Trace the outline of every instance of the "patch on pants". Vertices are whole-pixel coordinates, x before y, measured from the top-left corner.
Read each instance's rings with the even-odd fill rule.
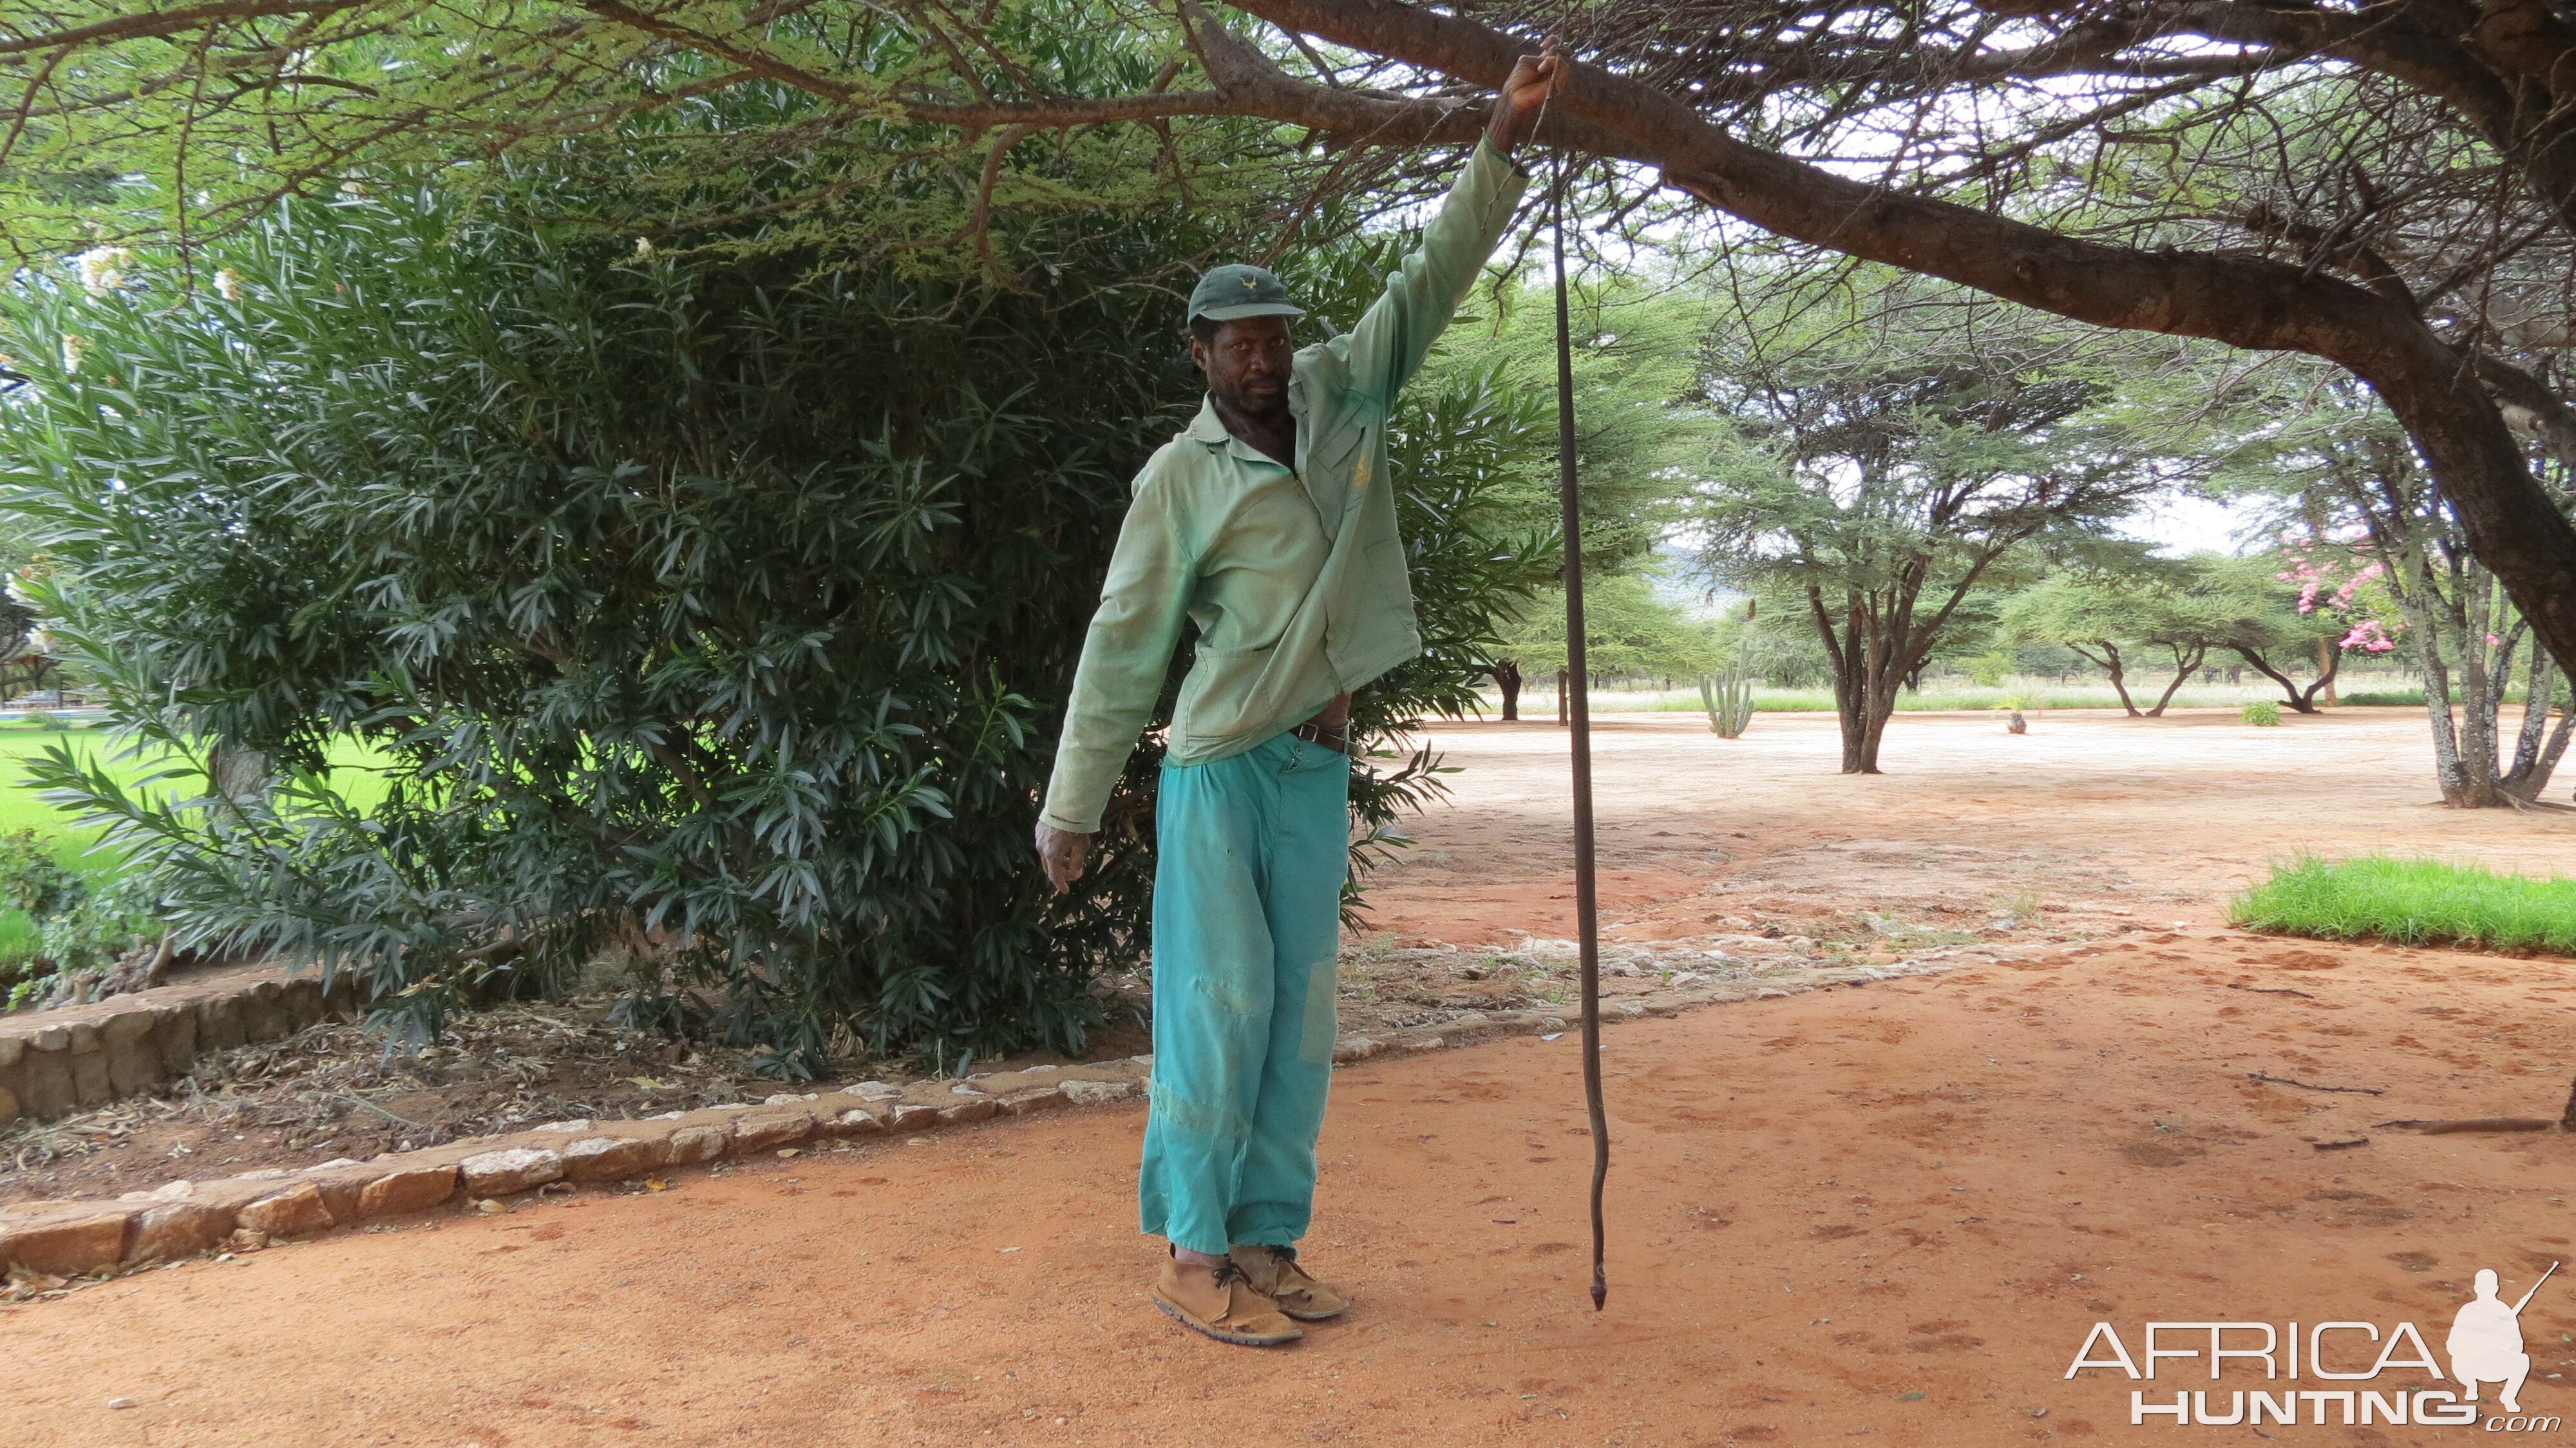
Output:
[[[1318,1064],[1331,1064],[1338,1033],[1337,1004],[1337,962],[1328,960],[1317,964],[1309,974],[1298,1051],[1300,1060]]]

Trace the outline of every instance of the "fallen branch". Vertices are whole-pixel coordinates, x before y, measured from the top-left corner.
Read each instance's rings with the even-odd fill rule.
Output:
[[[2321,1151],[2333,1151],[2350,1149],[2368,1145],[2369,1138],[2364,1137],[2341,1141],[2311,1143],[2314,1149]]]
[[[2259,1072],[2248,1073],[2248,1079],[2259,1083],[2282,1084],[2319,1092],[2357,1094],[2377,1096],[2385,1094],[2385,1088],[2376,1088],[2320,1085],[2305,1082],[2290,1078],[2282,1078]]]
[[[2550,1130],[2562,1124],[2549,1119],[2531,1118],[2483,1118],[2472,1119],[2393,1120],[2377,1123],[2373,1129],[2403,1129],[2429,1135],[2492,1132],[2524,1132]]]
[[[2292,996],[2308,999],[2314,998],[2310,993],[2288,988],[2264,988],[2230,982],[2228,988],[2255,993]]]

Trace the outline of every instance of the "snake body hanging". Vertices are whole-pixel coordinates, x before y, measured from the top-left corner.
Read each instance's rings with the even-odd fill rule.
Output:
[[[1568,671],[1565,698],[1570,736],[1575,866],[1575,904],[1578,925],[1582,1070],[1594,1156],[1589,1198],[1592,1239],[1591,1299],[1598,1312],[1606,1301],[1604,1195],[1610,1149],[1600,1061],[1599,953],[1593,800],[1588,707],[1588,668],[1584,626],[1581,544],[1564,218],[1567,159],[1558,149],[1552,188],[1561,523],[1564,541]]]

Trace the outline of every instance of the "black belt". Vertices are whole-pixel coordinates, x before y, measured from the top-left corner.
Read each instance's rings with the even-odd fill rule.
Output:
[[[1317,744],[1337,752],[1348,753],[1348,736],[1346,731],[1333,729],[1314,720],[1310,720],[1295,727],[1289,732],[1298,739]]]

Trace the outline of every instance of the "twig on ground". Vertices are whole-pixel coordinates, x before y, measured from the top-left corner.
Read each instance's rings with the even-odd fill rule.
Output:
[[[331,1092],[326,1094],[351,1103],[382,1116],[391,1121],[410,1127],[421,1128],[422,1124],[397,1115],[382,1107],[353,1094],[345,1092]]]
[[[2260,1083],[2281,1084],[2319,1092],[2357,1094],[2377,1096],[2385,1094],[2385,1088],[2319,1085],[2290,1078],[2277,1077],[2261,1072],[2248,1073],[2248,1079]]]
[[[2311,1143],[2315,1149],[2321,1151],[2343,1150],[2369,1145],[2369,1138],[2362,1137],[2349,1140]]]
[[[2230,982],[2228,988],[2255,993],[2291,996],[2309,999],[2315,998],[2310,993],[2288,988],[2265,988]]]
[[[2463,1119],[2395,1120],[2377,1123],[2373,1129],[2405,1129],[2428,1135],[2493,1132],[2524,1132],[2548,1130],[2560,1126],[2558,1121],[2535,1118],[2482,1118],[2478,1119]]]

